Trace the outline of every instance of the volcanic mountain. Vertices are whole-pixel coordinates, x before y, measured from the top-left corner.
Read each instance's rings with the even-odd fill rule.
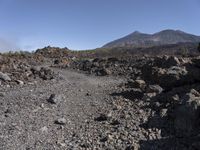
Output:
[[[168,29],[169,30],[164,30],[153,34],[149,34],[143,33],[136,31],[126,36],[108,43],[103,46],[103,48],[107,48],[122,47],[144,47],[157,46],[170,44],[185,43],[193,43],[200,42],[200,36],[194,35],[178,30],[174,30]]]

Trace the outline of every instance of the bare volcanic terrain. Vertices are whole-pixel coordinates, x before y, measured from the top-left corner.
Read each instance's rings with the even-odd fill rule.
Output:
[[[181,149],[188,150],[198,150],[200,145],[200,57],[196,56],[190,57],[161,56],[151,57],[143,56],[119,58],[103,58],[85,59],[63,58],[59,55],[56,59],[48,56],[42,57],[42,55],[31,54],[30,56],[1,56],[0,77],[0,149],[21,150],[53,150],[61,149],[82,150],[86,149],[91,150],[170,150],[177,150]]]
[[[102,78],[93,77],[71,71],[63,70],[54,70],[60,74],[60,80],[53,80],[45,82],[36,82],[25,85],[21,85],[13,87],[1,87],[1,98],[0,102],[1,104],[0,132],[1,136],[0,145],[0,149],[76,149],[87,147],[87,146],[91,148],[99,143],[101,145],[100,141],[98,140],[99,136],[105,136],[98,134],[104,134],[103,129],[101,129],[101,123],[95,123],[94,118],[99,116],[100,113],[104,113],[112,109],[109,103],[112,102],[110,94],[113,88],[123,80],[108,77]],[[102,130],[102,133],[98,132],[98,130]]]

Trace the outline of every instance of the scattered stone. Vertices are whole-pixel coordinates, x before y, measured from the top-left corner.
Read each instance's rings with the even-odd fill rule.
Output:
[[[103,121],[107,121],[108,119],[108,118],[105,114],[101,114],[93,120],[101,122]]]
[[[81,89],[78,90],[81,92],[85,91],[81,88]]]
[[[117,120],[112,120],[111,125],[115,125],[113,126],[118,125],[121,123]]]
[[[108,118],[111,118],[112,116],[112,111],[110,111],[107,115]]]
[[[56,120],[55,123],[61,125],[65,125],[67,122],[68,121],[64,118],[60,118]]]
[[[146,85],[145,81],[143,80],[135,80],[134,85],[132,86],[136,86],[133,88],[139,88],[144,89]]]
[[[91,96],[91,94],[90,93],[86,93],[86,96]]]
[[[11,109],[5,109],[7,110],[3,113],[5,113],[5,117],[10,117],[8,116],[12,113]]]
[[[154,93],[160,94],[163,90],[163,88],[158,85],[149,85],[146,90],[147,92],[151,93],[156,92]]]
[[[17,84],[22,85],[24,85],[24,82],[20,80],[16,80]]]
[[[100,142],[106,142],[108,139],[107,135],[106,137],[105,137],[101,139],[100,138]]]
[[[48,132],[48,128],[45,126],[40,129],[42,132],[43,133],[47,133]]]
[[[7,81],[11,81],[11,79],[7,74],[0,72],[0,80]]]
[[[167,115],[167,113],[168,109],[161,109],[160,112],[160,116],[162,117],[166,117]]]
[[[36,74],[40,72],[41,68],[42,67],[34,66],[30,68],[32,69],[29,70],[31,70],[33,74]]]
[[[4,97],[5,95],[5,93],[0,92],[0,97]]]
[[[124,150],[139,150],[139,148],[140,148],[138,144],[136,144],[126,147],[126,149]]]
[[[96,74],[99,76],[104,76],[112,74],[111,73],[111,71],[107,69],[103,68],[104,69],[96,70]]]
[[[45,107],[43,102],[40,106],[42,108],[44,108]]]
[[[47,101],[50,103],[55,104],[61,101],[61,96],[59,95],[53,94],[52,93]]]
[[[62,142],[58,141],[57,140],[57,144],[61,147],[66,147],[66,144]]]

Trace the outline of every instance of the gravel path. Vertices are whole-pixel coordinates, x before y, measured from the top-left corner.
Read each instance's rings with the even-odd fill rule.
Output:
[[[41,82],[37,82],[25,85],[13,87],[1,87],[0,92],[0,149],[20,150],[35,149],[47,149],[87,149],[85,148],[95,149],[96,141],[94,136],[98,136],[96,132],[99,127],[94,118],[98,116],[100,113],[109,111],[112,106],[109,102],[112,98],[110,95],[114,89],[124,80],[111,77],[100,77],[89,76],[75,72],[66,70],[56,70],[60,75],[60,80],[54,80]],[[50,103],[47,101],[51,94],[56,94],[57,100],[55,104]],[[60,118],[62,122],[58,122]],[[90,142],[90,146],[86,144]]]

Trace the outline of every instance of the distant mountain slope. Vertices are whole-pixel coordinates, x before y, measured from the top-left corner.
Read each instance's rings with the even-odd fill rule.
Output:
[[[141,33],[137,31],[130,34],[124,37],[111,42],[103,46],[103,48],[107,48],[122,47],[143,47],[156,46],[170,44],[184,43],[189,42],[193,43],[200,42],[200,36],[193,35],[179,30],[164,30],[154,34],[149,34]]]

